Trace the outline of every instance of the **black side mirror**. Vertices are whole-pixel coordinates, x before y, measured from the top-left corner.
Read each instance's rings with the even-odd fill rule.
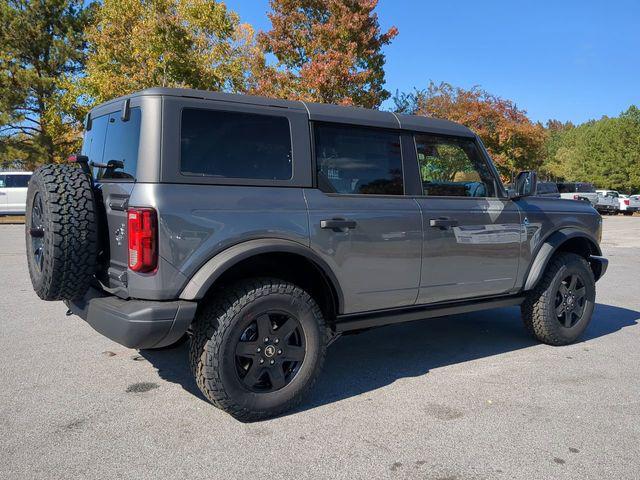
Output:
[[[516,176],[515,183],[515,188],[510,193],[510,198],[519,198],[528,196],[535,195],[537,188],[537,175],[535,171],[522,171]]]

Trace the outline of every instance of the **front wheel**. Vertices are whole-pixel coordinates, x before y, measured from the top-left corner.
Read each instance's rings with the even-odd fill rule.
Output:
[[[593,274],[586,260],[581,256],[571,253],[560,253],[552,258],[543,276],[534,289],[528,295],[521,307],[522,317],[526,328],[537,340],[550,345],[564,345],[572,343],[580,337],[587,327],[591,319],[595,303],[595,282]]]
[[[277,279],[256,279],[241,282],[234,287],[220,291],[197,314],[190,345],[190,364],[200,390],[213,404],[242,421],[253,421],[275,416],[295,407],[314,384],[323,364],[326,346],[325,322],[318,306],[311,296],[296,285]]]

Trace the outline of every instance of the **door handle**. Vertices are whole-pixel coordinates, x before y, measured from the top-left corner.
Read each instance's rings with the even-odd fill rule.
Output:
[[[356,228],[357,222],[353,220],[340,219],[336,218],[337,219],[332,219],[322,220],[320,223],[320,227],[323,229],[330,229],[336,232],[342,231]]]
[[[442,230],[446,230],[452,227],[458,226],[459,222],[457,220],[451,219],[445,217],[441,217],[436,219],[430,219],[429,223],[430,227],[438,228]]]

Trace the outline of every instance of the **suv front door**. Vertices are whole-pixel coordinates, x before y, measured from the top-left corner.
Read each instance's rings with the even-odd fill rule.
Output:
[[[331,266],[342,288],[344,300],[343,314],[414,305],[417,296],[420,272],[422,235],[421,213],[414,199],[404,195],[404,183],[401,142],[411,137],[392,130],[332,124],[314,124],[314,131],[317,189],[305,189],[305,196],[308,203],[311,247]]]
[[[481,148],[473,138],[440,136],[431,134],[415,134],[414,138],[422,195],[415,197],[423,213],[424,238],[420,289],[417,303],[423,304],[464,299],[509,293],[515,285],[522,239],[521,219],[519,210],[513,201],[500,197],[501,189],[495,172],[490,166]]]

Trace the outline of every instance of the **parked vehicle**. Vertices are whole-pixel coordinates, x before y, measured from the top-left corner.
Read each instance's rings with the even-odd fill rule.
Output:
[[[557,185],[561,198],[590,202],[595,208],[598,202],[598,196],[593,185],[589,183],[579,182],[558,182]]]
[[[617,191],[609,190],[595,190],[598,195],[598,201],[596,205],[596,209],[602,214],[610,214],[617,215],[620,208],[619,195]]]
[[[536,195],[539,196],[554,198],[561,198],[556,182],[538,182],[537,186]]]
[[[16,171],[8,171],[4,172],[0,171],[0,215],[24,215],[26,206],[27,188],[32,172]]]
[[[628,216],[632,215],[636,212],[640,211],[640,196],[636,195],[631,195],[619,194],[619,211]]]
[[[447,121],[364,109],[190,90],[154,88],[98,105],[87,116],[82,154],[72,163],[41,167],[29,184],[26,230],[28,267],[35,292],[44,300],[62,300],[97,331],[127,347],[143,349],[169,346],[190,334],[189,359],[194,377],[205,398],[241,420],[256,420],[279,414],[298,404],[317,379],[329,344],[342,334],[388,324],[519,304],[526,329],[541,342],[561,346],[577,340],[590,322],[595,303],[595,283],[605,272],[608,264],[599,247],[603,221],[590,204],[535,196],[537,177],[532,171],[517,176],[515,193],[507,195],[499,175],[477,136],[466,127]]]

